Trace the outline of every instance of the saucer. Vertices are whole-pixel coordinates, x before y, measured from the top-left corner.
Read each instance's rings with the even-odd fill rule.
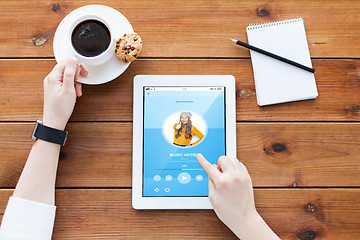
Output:
[[[108,22],[112,30],[111,34],[114,36],[115,40],[121,37],[125,33],[129,33],[134,32],[130,22],[119,12],[113,8],[102,5],[88,5],[78,8],[70,13],[62,20],[57,29],[54,36],[53,47],[54,54],[57,62],[67,58],[71,58],[75,59],[75,57],[67,43],[68,33],[72,22],[80,16],[92,14],[99,16]],[[94,65],[82,64],[88,72],[88,77],[79,77],[78,82],[92,85],[106,83],[118,77],[127,69],[130,64],[119,61],[116,57],[114,52],[111,58],[106,62],[100,65]]]

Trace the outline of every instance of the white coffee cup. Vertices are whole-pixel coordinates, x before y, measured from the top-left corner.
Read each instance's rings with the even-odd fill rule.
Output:
[[[78,63],[79,64],[98,65],[102,64],[106,62],[111,58],[114,53],[115,49],[115,40],[112,34],[111,28],[110,27],[108,23],[102,18],[98,16],[94,15],[83,15],[85,16],[81,16],[74,21],[72,23],[70,26],[68,36],[68,45],[76,59]],[[108,28],[110,35],[110,42],[108,48],[100,54],[95,56],[84,56],[77,52],[72,43],[72,34],[77,25],[87,20],[96,20],[101,22]]]

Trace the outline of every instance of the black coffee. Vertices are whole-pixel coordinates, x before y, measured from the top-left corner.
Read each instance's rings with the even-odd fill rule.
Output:
[[[108,47],[110,43],[110,34],[109,30],[102,22],[95,20],[87,20],[78,24],[75,28],[72,33],[71,41],[73,46],[78,53],[84,56],[93,57],[98,55],[105,51]]]

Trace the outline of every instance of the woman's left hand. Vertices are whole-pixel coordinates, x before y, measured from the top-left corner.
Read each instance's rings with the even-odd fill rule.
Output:
[[[70,59],[66,59],[57,64],[50,73],[44,80],[44,103],[43,124],[50,127],[61,130],[64,130],[67,123],[73,111],[76,100],[76,97],[80,97],[82,94],[81,83],[76,82],[76,81],[80,75],[85,77],[88,73],[82,66],[78,66],[75,60]]]

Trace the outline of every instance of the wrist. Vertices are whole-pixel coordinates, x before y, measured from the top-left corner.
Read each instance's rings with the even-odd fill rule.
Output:
[[[243,218],[235,224],[237,225],[232,228],[233,232],[241,239],[248,239],[249,236],[254,235],[254,230],[257,229],[262,228],[263,220],[259,214],[258,215],[257,211],[253,211],[255,212],[250,213],[247,217]]]
[[[274,239],[279,239],[276,235],[270,228],[256,210],[252,213],[242,222],[238,222],[238,226],[231,230],[241,239]]]
[[[63,131],[64,131],[65,127],[67,122],[63,122],[56,120],[50,118],[44,115],[42,119],[43,125],[56,129]]]

